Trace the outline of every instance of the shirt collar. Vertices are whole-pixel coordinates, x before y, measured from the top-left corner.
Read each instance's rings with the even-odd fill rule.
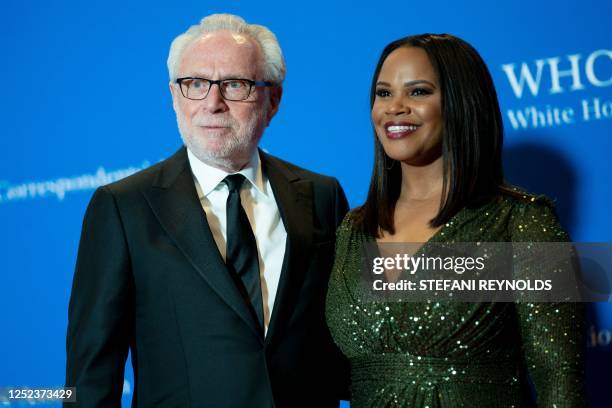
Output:
[[[190,149],[187,149],[189,163],[197,183],[196,184],[199,198],[209,195],[212,191],[216,189],[226,176],[233,173],[229,173],[205,163],[199,159],[192,153]],[[261,166],[261,162],[258,148],[254,153],[251,159],[247,165],[237,173],[244,175],[247,180],[254,186],[256,191],[267,197],[269,193],[265,181]]]

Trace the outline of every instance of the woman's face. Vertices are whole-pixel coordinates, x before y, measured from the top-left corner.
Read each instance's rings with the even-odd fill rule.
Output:
[[[441,91],[438,79],[426,53],[423,49],[415,47],[403,47],[395,50],[384,60],[376,85],[375,98],[371,113],[376,133],[387,155],[393,159],[412,165],[421,166],[428,164],[441,157],[442,151],[442,131],[443,123],[441,109]]]

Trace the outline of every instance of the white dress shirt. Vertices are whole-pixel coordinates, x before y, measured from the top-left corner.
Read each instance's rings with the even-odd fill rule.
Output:
[[[287,234],[268,178],[263,174],[258,150],[256,151],[249,164],[237,173],[244,175],[246,179],[241,188],[240,193],[241,202],[248,218],[256,240],[258,253],[264,317],[264,332],[267,333],[277,291],[285,252]],[[187,149],[189,162],[193,173],[196,189],[217,247],[223,259],[226,258],[227,229],[226,206],[229,190],[226,184],[222,182],[229,173],[208,165],[197,158],[191,151]]]

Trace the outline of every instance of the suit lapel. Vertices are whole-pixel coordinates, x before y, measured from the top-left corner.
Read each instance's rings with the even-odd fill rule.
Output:
[[[313,233],[313,199],[312,182],[301,179],[287,168],[282,162],[260,151],[263,172],[268,178],[272,187],[282,220],[287,232],[287,238],[286,249],[279,283],[266,339],[266,343],[270,342],[289,319],[298,299],[297,292],[303,279],[308,265]]]
[[[217,247],[196,191],[192,174],[187,158],[186,149],[183,147],[163,164],[157,178],[152,187],[143,192],[156,217],[166,232],[200,275],[221,298],[248,324],[258,337],[261,337],[261,330],[252,317],[248,308],[228,272]]]

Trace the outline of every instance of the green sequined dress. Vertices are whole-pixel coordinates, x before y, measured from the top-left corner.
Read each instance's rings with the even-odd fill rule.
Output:
[[[528,407],[529,392],[525,372],[528,371],[536,390],[538,407],[586,407],[583,383],[583,307],[574,303],[482,303],[434,302],[412,303],[366,301],[360,292],[361,249],[375,239],[353,228],[350,212],[338,229],[335,263],[329,285],[326,310],[328,324],[334,339],[351,364],[351,408],[380,407]],[[464,208],[437,232],[428,242],[551,242],[569,240],[546,199],[529,196],[517,197],[503,195],[499,200],[474,209]]]

